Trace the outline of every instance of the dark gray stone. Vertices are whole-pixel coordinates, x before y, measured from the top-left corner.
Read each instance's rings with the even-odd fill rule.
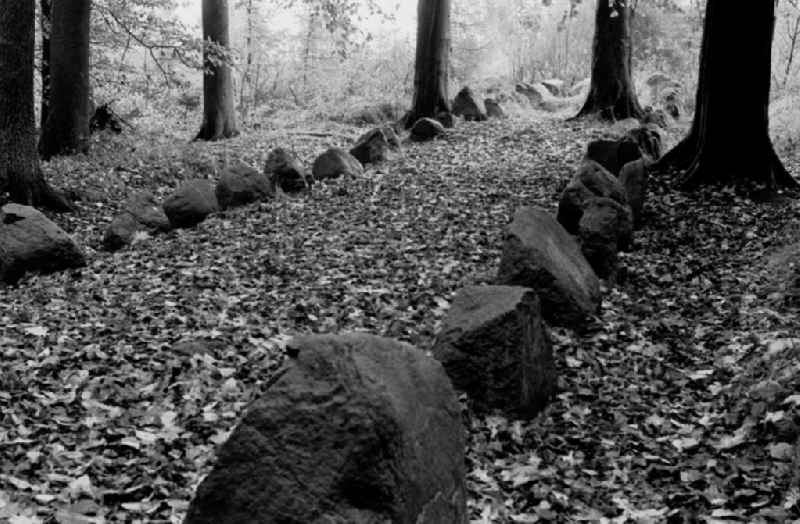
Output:
[[[361,163],[348,152],[340,148],[330,148],[318,157],[315,161],[312,168],[312,173],[315,180],[322,180],[338,178],[342,176],[355,176],[363,174],[363,167]]]
[[[539,299],[534,291],[525,287],[503,286],[470,286],[458,292],[437,336],[433,349],[434,356],[441,362],[456,388],[467,393],[477,411],[498,409],[513,417],[532,418],[551,400],[556,388],[556,378],[551,345],[541,315]]]
[[[244,417],[218,452],[217,465],[201,484],[185,518],[185,524],[281,523],[286,524],[325,523],[352,523],[463,524],[467,522],[464,453],[465,434],[455,393],[440,363],[407,344],[363,334],[337,336],[313,336],[297,338],[288,344],[289,362],[269,389],[249,407]]]
[[[313,184],[313,179],[308,173],[302,163],[294,154],[283,148],[276,148],[270,152],[265,163],[264,169],[264,173],[268,178],[272,187],[279,188],[286,193],[296,193],[310,189]]]
[[[529,287],[540,296],[543,317],[552,324],[574,327],[598,311],[601,299],[599,280],[583,255],[577,241],[545,210],[533,207],[523,207],[516,211],[513,221],[506,230],[500,266],[497,280],[499,284]]]
[[[627,206],[627,198],[624,187],[618,179],[596,162],[586,159],[581,165],[575,175],[562,194],[559,203],[557,219],[570,234],[577,234],[580,221],[586,201],[593,197],[607,197]]]
[[[412,141],[424,141],[431,140],[437,137],[445,134],[445,126],[438,121],[430,118],[421,118],[415,123],[411,129],[411,133],[410,137]]]
[[[243,206],[248,204],[270,200],[274,197],[274,187],[266,175],[245,164],[238,163],[224,169],[217,184],[215,192],[220,208],[225,209]]]
[[[587,201],[584,210],[579,227],[579,234],[581,249],[586,259],[599,277],[604,278],[613,278],[616,273],[618,259],[617,254],[619,250],[627,249],[631,242],[633,227],[633,220],[629,206],[624,206],[609,198],[593,197]]]
[[[0,281],[12,284],[28,272],[45,274],[72,268],[84,267],[86,263],[83,252],[66,232],[34,208],[12,203],[3,206],[0,210]]]
[[[487,121],[486,109],[469,87],[464,87],[459,92],[453,101],[452,114],[463,118],[467,121]]]
[[[174,228],[188,228],[193,227],[205,220],[207,216],[220,210],[215,191],[214,183],[206,179],[191,179],[181,184],[175,192],[164,201],[163,208],[165,213]]]

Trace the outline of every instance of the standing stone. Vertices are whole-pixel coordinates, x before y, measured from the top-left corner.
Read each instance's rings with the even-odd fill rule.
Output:
[[[596,140],[589,143],[587,148],[586,159],[593,160],[601,165],[615,176],[619,176],[622,167],[627,163],[641,158],[642,154],[637,143],[627,138],[616,140]]]
[[[86,266],[85,258],[81,250],[68,234],[38,211],[32,207],[11,203],[3,206],[0,210],[0,281],[13,284],[27,272],[47,273]]]
[[[165,213],[174,228],[188,228],[193,227],[202,222],[209,215],[220,210],[215,191],[214,183],[206,179],[192,179],[181,184],[175,192],[164,201],[163,208]]]
[[[463,117],[467,121],[483,121],[487,120],[486,109],[469,87],[463,87],[454,100],[452,110],[452,114]]]
[[[312,173],[315,180],[322,180],[338,178],[342,176],[357,176],[363,174],[363,167],[359,161],[348,152],[340,148],[330,148],[319,156],[315,161],[312,168]]]
[[[103,240],[103,246],[106,250],[115,251],[131,243],[136,233],[141,231],[145,231],[152,234],[169,231],[171,229],[171,225],[163,209],[151,192],[142,191],[131,195],[123,205],[123,211],[111,223],[106,230]]]
[[[355,146],[350,150],[350,154],[358,160],[363,165],[371,163],[378,163],[387,159],[389,149],[391,148],[390,140],[386,135],[383,128],[376,128],[362,135],[356,142]]]
[[[410,137],[412,141],[418,141],[418,142],[430,140],[442,135],[445,134],[445,127],[443,124],[436,120],[428,118],[421,118],[412,126]]]
[[[484,101],[485,109],[486,107],[487,116],[491,118],[498,118],[502,119],[507,118],[507,116],[501,105],[495,99],[491,98],[486,98]]]
[[[451,384],[439,362],[406,344],[361,333],[339,336],[311,336],[298,338],[288,343],[290,361],[269,389],[249,407],[247,413],[218,453],[217,465],[201,484],[189,508],[184,524],[282,523],[287,524],[324,523],[352,523],[463,524],[467,523],[464,454],[465,436],[458,403]]]
[[[279,188],[286,193],[297,193],[311,188],[313,180],[299,159],[294,154],[283,148],[275,148],[269,154],[266,160],[264,168],[264,172],[273,188]]]
[[[581,250],[589,263],[599,277],[604,278],[612,277],[616,272],[618,251],[629,247],[632,237],[633,221],[629,207],[620,204],[612,199],[600,197],[594,197],[587,202],[580,222],[579,231]]]
[[[526,207],[518,209],[506,231],[501,261],[497,279],[499,284],[531,287],[540,297],[543,317],[552,324],[573,327],[598,311],[601,299],[599,280],[584,257],[576,240],[545,210],[533,207]]]
[[[456,296],[434,344],[433,354],[441,362],[456,388],[467,393],[477,411],[500,409],[510,416],[529,418],[535,416],[552,397],[556,388],[556,379],[551,346],[541,315],[539,299],[534,291],[525,287],[502,286],[473,286],[461,290]]]
[[[587,200],[593,197],[607,197],[627,206],[627,197],[624,188],[619,180],[599,164],[590,160],[585,160],[581,165],[573,178],[561,195],[558,208],[557,219],[570,234],[578,234],[578,226]]]
[[[274,195],[274,188],[266,175],[243,163],[239,163],[225,168],[216,187],[215,193],[219,204],[222,209],[227,209],[241,206],[256,202],[270,200]]]
[[[648,166],[643,158],[634,162],[630,162],[624,166],[620,174],[619,180],[625,190],[628,202],[631,208],[632,213],[635,226],[640,226],[642,221],[642,214],[647,195],[648,184],[649,180],[649,173]]]

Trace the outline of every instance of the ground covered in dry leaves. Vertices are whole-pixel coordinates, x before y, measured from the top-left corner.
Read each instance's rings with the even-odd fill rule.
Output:
[[[282,343],[294,333],[360,330],[401,339],[427,350],[455,291],[464,285],[490,281],[498,265],[502,229],[517,206],[540,205],[553,210],[589,139],[611,131],[601,126],[553,119],[518,119],[461,125],[443,141],[407,145],[404,154],[358,179],[316,185],[311,195],[242,208],[212,217],[195,229],[138,239],[133,247],[112,255],[98,250],[103,231],[128,191],[144,187],[164,196],[181,179],[214,172],[227,158],[259,163],[273,146],[293,147],[308,161],[329,145],[345,144],[359,130],[328,122],[292,130],[269,127],[222,144],[186,144],[184,136],[103,138],[90,158],[60,160],[46,167],[54,182],[81,190],[80,213],[55,219],[87,247],[89,263],[86,269],[44,277],[30,276],[0,294],[0,522],[180,521],[197,484],[212,465],[215,446],[224,440],[249,400],[258,393],[280,362]],[[465,414],[470,433],[468,457],[471,517],[477,522],[681,522],[698,521],[782,522],[800,518],[796,438],[800,419],[800,344],[796,313],[770,285],[776,274],[769,255],[798,235],[799,202],[754,203],[727,192],[684,194],[670,190],[667,179],[658,179],[646,210],[646,227],[637,234],[634,252],[623,255],[624,270],[617,286],[606,291],[601,316],[576,330],[552,330],[560,373],[558,399],[531,423]],[[785,158],[797,174],[797,158]]]

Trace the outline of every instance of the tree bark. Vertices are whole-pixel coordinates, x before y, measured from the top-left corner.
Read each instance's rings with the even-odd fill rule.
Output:
[[[42,134],[40,145],[40,153],[45,160],[58,155],[67,155],[89,152],[89,45],[91,0],[62,0],[54,2],[52,16],[51,48],[50,55],[51,80],[50,102],[47,119]]]
[[[746,186],[750,189],[766,188],[771,191],[787,187],[798,187],[798,183],[788,172],[778,158],[769,136],[768,112],[771,76],[771,56],[775,22],[774,1],[750,2],[736,6],[725,0],[707,0],[695,115],[690,134],[658,163],[658,169],[671,168],[680,171],[679,185],[687,189],[703,185],[719,183]]]
[[[41,41],[41,67],[40,71],[41,87],[40,114],[40,129],[44,129],[49,110],[50,88],[50,49],[52,22],[52,0],[40,0],[40,26],[42,38]]]
[[[57,211],[66,211],[72,208],[63,197],[48,186],[39,167],[36,145],[37,138],[35,125],[33,80],[34,74],[34,56],[35,4],[30,0],[0,0],[0,186],[9,193],[11,200],[22,204],[48,208]]]
[[[220,57],[218,51],[230,48],[228,0],[202,0],[202,21],[204,42],[204,66],[203,95],[204,116],[201,128],[194,140],[217,140],[238,135],[236,123],[234,101],[234,92],[230,65],[226,62],[228,58]]]
[[[405,127],[411,127],[419,118],[428,117],[433,118],[443,112],[450,113],[450,104],[448,94],[448,77],[450,46],[450,0],[418,0],[417,23],[417,35],[413,102],[411,111],[406,115]]]
[[[643,116],[643,112],[636,95],[632,78],[632,50],[630,24],[630,0],[598,0],[596,13],[592,63],[591,84],[587,100],[575,118],[596,115],[602,120],[612,121]]]

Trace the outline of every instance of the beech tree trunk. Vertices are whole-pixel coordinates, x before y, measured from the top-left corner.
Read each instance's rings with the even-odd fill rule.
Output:
[[[591,84],[587,100],[576,118],[592,115],[596,115],[602,120],[614,121],[629,118],[641,118],[643,112],[636,95],[632,78],[632,61],[630,21],[630,0],[598,0],[596,14],[592,61]]]
[[[235,116],[234,95],[231,68],[225,57],[221,57],[219,51],[230,48],[228,0],[202,0],[202,21],[204,42],[204,61],[203,98],[204,116],[201,128],[194,140],[217,140],[238,135]]]
[[[65,211],[71,208],[66,200],[47,185],[39,166],[36,144],[37,140],[34,110],[34,55],[35,5],[31,0],[0,0],[0,186],[9,193],[11,200],[22,204],[48,208],[58,211]]]
[[[89,152],[89,45],[91,0],[58,0],[53,4],[50,50],[50,92],[48,113],[40,143],[40,153],[45,160],[58,155],[67,155]]]
[[[41,87],[40,114],[40,129],[44,129],[48,113],[50,93],[50,50],[52,10],[52,0],[40,0],[40,16],[41,42],[41,67],[40,71]]]
[[[448,76],[450,45],[450,0],[418,0],[417,23],[417,34],[413,104],[411,110],[406,116],[406,126],[411,127],[419,119],[425,117],[433,118],[443,112],[450,113],[450,104],[448,94]]]
[[[679,180],[680,185],[687,189],[701,185],[719,183],[747,186],[752,189],[765,188],[771,191],[786,187],[798,187],[798,182],[788,173],[775,152],[769,136],[768,112],[771,76],[771,58],[775,19],[775,6],[772,0],[736,4],[726,0],[707,0],[699,79],[694,120],[690,134],[659,162],[658,168],[669,167],[683,172]]]

